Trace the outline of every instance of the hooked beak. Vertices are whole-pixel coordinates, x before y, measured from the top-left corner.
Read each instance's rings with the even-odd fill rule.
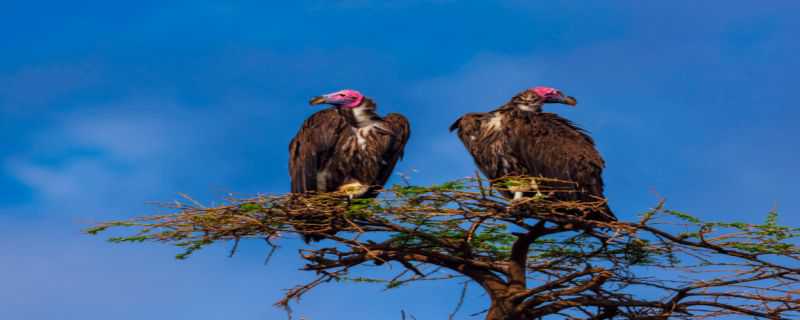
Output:
[[[312,98],[309,102],[309,104],[313,106],[316,105],[323,104],[327,102],[327,98],[324,96],[319,96]]]
[[[577,104],[577,100],[573,97],[564,95],[565,96],[551,98],[551,100],[547,102],[564,104],[570,106],[574,106]]]
[[[561,99],[561,103],[571,106],[575,106],[577,104],[577,100],[573,97],[569,96],[566,96]]]

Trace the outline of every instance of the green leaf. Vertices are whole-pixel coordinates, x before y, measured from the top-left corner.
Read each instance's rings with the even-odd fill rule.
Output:
[[[256,203],[244,203],[239,206],[239,209],[244,212],[258,211],[264,209],[260,204]]]
[[[107,230],[110,226],[108,225],[102,225],[100,226],[92,227],[88,229],[85,230],[86,233],[92,235],[96,235],[100,232]]]
[[[674,210],[667,210],[666,213],[677,217],[683,220],[697,224],[702,222],[697,218],[688,214]]]

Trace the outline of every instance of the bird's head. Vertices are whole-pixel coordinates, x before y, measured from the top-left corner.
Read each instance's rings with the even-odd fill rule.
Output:
[[[346,108],[350,109],[358,107],[364,100],[364,97],[359,91],[348,89],[343,90],[315,97],[310,100],[310,105],[329,104],[338,107]]]
[[[515,96],[511,101],[519,107],[525,109],[536,110],[540,110],[542,105],[546,103],[558,103],[570,106],[574,106],[578,103],[575,98],[566,95],[562,92],[554,88],[541,86],[528,89]]]

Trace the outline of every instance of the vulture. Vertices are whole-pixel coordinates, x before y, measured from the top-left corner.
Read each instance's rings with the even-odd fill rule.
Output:
[[[587,132],[568,120],[554,113],[542,112],[544,103],[558,103],[574,107],[577,103],[575,98],[566,95],[557,89],[546,87],[535,87],[519,93],[501,107],[487,113],[469,113],[459,118],[450,126],[450,131],[455,131],[483,174],[495,182],[499,178],[518,176],[539,177],[572,182],[568,184],[533,180],[513,184],[502,194],[516,201],[526,196],[541,195],[551,189],[548,195],[561,201],[594,201],[604,199],[602,173],[605,163]],[[589,213],[588,218],[600,221],[615,221],[615,216],[608,206]]]
[[[378,116],[376,103],[355,90],[348,89],[316,97],[310,100],[310,105],[328,104],[332,107],[314,113],[305,121],[289,145],[289,172],[291,179],[291,193],[318,192],[340,192],[347,195],[350,200],[360,198],[375,198],[389,178],[397,162],[401,158],[410,133],[409,121],[402,115],[393,112],[385,117]],[[321,239],[311,235],[305,237],[306,242]]]

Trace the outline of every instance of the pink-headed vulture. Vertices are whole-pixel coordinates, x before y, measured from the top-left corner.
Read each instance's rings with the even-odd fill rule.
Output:
[[[291,179],[291,191],[295,193],[318,192],[340,192],[347,195],[349,199],[376,197],[389,178],[397,162],[403,155],[404,148],[409,138],[410,128],[408,120],[400,114],[392,113],[382,118],[376,111],[377,103],[357,91],[348,89],[316,97],[310,100],[311,105],[327,104],[331,106],[312,115],[305,121],[289,145],[289,172]],[[318,240],[313,236],[306,236],[306,240]]]
[[[517,94],[509,101],[493,111],[482,113],[468,113],[453,123],[449,130],[455,131],[483,174],[493,180],[517,176],[538,177],[571,182],[567,184],[559,182],[535,180],[507,188],[502,194],[515,200],[545,193],[558,200],[595,202],[604,201],[604,187],[602,175],[605,164],[592,139],[587,132],[568,120],[556,114],[542,111],[543,104],[555,103],[573,106],[577,104],[576,99],[550,87],[535,87]],[[588,218],[603,221],[617,220],[607,204],[602,208],[590,213]]]

